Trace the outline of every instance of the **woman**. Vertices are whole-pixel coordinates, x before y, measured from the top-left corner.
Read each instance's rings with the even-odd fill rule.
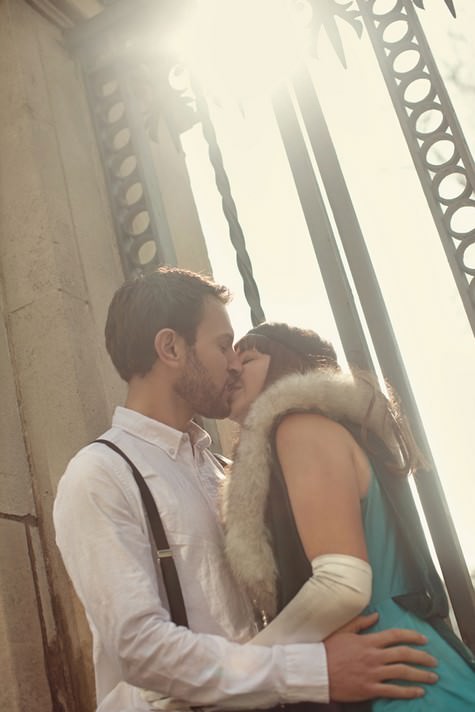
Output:
[[[379,612],[378,628],[417,628],[429,638],[429,651],[439,660],[439,682],[427,688],[425,697],[407,701],[380,699],[365,708],[375,710],[467,712],[475,710],[475,658],[446,626],[447,604],[445,594],[430,557],[405,476],[420,465],[421,459],[410,434],[393,403],[378,390],[369,376],[351,377],[340,372],[333,347],[315,334],[279,324],[262,324],[252,330],[237,344],[244,370],[233,394],[231,418],[242,425],[235,459],[224,496],[227,552],[236,578],[246,588],[265,620],[273,620],[252,643],[322,640],[363,610]]]

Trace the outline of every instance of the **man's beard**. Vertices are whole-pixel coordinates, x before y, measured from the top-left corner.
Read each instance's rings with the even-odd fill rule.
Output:
[[[185,371],[180,379],[174,386],[176,393],[188,403],[196,414],[210,418],[226,418],[230,412],[230,393],[228,389],[229,381],[225,383],[222,389],[218,389],[212,380],[207,370],[197,356],[194,348],[190,347],[188,351]]]

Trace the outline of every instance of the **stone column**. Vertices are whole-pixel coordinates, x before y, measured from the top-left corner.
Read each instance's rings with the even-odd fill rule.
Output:
[[[67,53],[62,34],[22,0],[1,0],[0,5],[0,376],[0,627],[1,710],[19,712],[92,712],[95,704],[89,633],[82,608],[75,596],[55,545],[51,513],[58,480],[73,453],[108,427],[114,406],[122,401],[125,390],[113,370],[103,346],[103,328],[109,300],[123,277],[100,160],[78,63]],[[159,144],[151,147],[180,266],[209,272],[209,262],[181,150],[162,128]]]
[[[65,52],[62,34],[20,0],[4,0],[0,4],[0,252],[2,311],[0,321],[0,592],[0,668],[5,672],[0,693],[0,707],[10,712],[91,711],[94,707],[93,681],[89,659],[89,636],[82,610],[73,595],[54,542],[51,511],[58,480],[71,454],[107,427],[114,404],[123,398],[123,390],[104,353],[102,333],[106,310],[112,293],[123,280],[100,166],[78,66]]]

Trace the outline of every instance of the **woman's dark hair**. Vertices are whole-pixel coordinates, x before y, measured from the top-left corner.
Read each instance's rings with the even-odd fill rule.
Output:
[[[365,421],[359,426],[343,423],[350,431],[362,448],[370,455],[378,457],[395,474],[404,475],[426,466],[425,460],[416,443],[406,419],[401,413],[398,401],[393,391],[388,386],[388,398],[381,392],[376,377],[364,372],[357,372],[354,377],[364,380],[372,390],[373,395]],[[297,372],[303,373],[317,369],[340,370],[335,351],[331,343],[323,339],[314,331],[291,327],[284,323],[262,323],[248,332],[235,346],[237,351],[254,350],[270,355],[271,359],[264,387],[265,389],[284,376]],[[393,436],[398,445],[399,457],[395,456],[381,440],[367,430],[367,423],[376,399],[385,399],[385,416],[388,420]]]
[[[119,375],[127,382],[135,375],[144,375],[149,372],[157,358],[154,343],[156,334],[163,328],[171,328],[183,337],[190,346],[195,342],[197,328],[202,318],[204,299],[212,297],[224,304],[229,301],[230,295],[228,288],[213,282],[210,278],[186,270],[162,267],[148,275],[126,282],[117,290],[110,304],[105,330],[106,348]]]
[[[284,323],[262,323],[246,334],[236,345],[236,350],[242,351],[255,349],[260,352],[271,356],[269,368],[264,386],[266,388],[280,378],[291,373],[297,372],[304,373],[318,368],[339,369],[336,353],[331,343],[323,339],[315,332],[290,326]]]

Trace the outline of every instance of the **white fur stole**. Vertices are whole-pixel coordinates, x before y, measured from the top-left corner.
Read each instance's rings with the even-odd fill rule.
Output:
[[[223,508],[226,532],[225,537],[226,552],[236,579],[248,592],[258,609],[274,616],[276,609],[276,585],[277,571],[268,531],[265,524],[265,514],[272,461],[270,435],[276,419],[291,411],[316,411],[336,421],[344,420],[357,424],[364,424],[367,430],[378,436],[397,457],[398,449],[384,397],[367,378],[322,369],[302,374],[292,374],[279,380],[260,395],[253,404],[242,428],[233,466],[226,480],[223,493]]]

